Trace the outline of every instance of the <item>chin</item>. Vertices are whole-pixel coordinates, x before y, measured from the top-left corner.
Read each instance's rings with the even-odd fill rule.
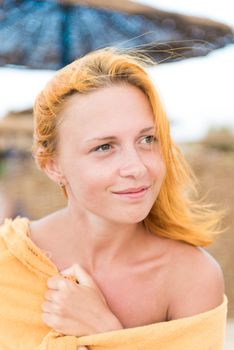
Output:
[[[149,213],[149,211],[145,212],[145,214],[141,212],[142,213],[125,213],[125,214],[120,216],[120,219],[122,223],[130,224],[134,224],[142,222],[148,215]]]

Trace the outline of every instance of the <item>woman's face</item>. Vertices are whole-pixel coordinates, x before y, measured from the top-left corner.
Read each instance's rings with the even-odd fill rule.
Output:
[[[59,128],[58,163],[66,180],[66,188],[68,195],[68,200],[83,214],[92,218],[93,216],[114,222],[123,223],[136,223],[141,221],[147,216],[157,197],[165,175],[165,169],[158,142],[154,137],[154,117],[148,99],[141,90],[133,86],[125,84],[119,84],[100,89],[85,95],[74,95],[69,98],[62,113],[62,122]],[[143,186],[149,188],[140,194],[122,195],[114,192],[125,191],[131,188],[138,188]]]

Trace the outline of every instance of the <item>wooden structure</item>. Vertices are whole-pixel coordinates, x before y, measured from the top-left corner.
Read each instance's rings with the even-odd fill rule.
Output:
[[[32,144],[33,126],[32,109],[28,109],[30,110],[26,110],[19,112],[11,112],[4,117],[5,118],[0,119],[0,151],[3,152],[7,150],[12,149],[22,151],[30,151],[31,145]]]

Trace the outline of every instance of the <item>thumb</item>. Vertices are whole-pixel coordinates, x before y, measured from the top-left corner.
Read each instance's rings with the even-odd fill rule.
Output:
[[[60,272],[61,274],[66,276],[70,275],[74,275],[79,283],[80,284],[89,287],[97,288],[97,286],[92,277],[88,274],[86,270],[78,264],[75,264],[70,267],[70,268],[63,270]]]

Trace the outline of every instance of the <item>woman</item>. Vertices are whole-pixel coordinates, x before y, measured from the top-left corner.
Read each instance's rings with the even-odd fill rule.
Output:
[[[171,140],[168,123],[159,97],[145,69],[148,60],[109,48],[91,53],[60,70],[47,85],[37,98],[35,105],[35,127],[33,153],[38,166],[55,182],[60,185],[67,199],[66,207],[38,220],[27,223],[27,236],[37,253],[48,252],[50,262],[59,272],[46,280],[46,290],[41,308],[43,325],[63,336],[79,337],[127,329],[187,318],[200,314],[205,315],[223,305],[224,287],[222,272],[216,261],[200,247],[209,245],[218,233],[217,224],[220,220],[220,213],[212,211],[209,207],[193,198],[190,193],[194,186],[194,178],[179,149]],[[5,222],[5,241],[10,246],[9,230],[13,236],[12,222]],[[223,330],[220,331],[220,345],[223,339]],[[51,349],[47,342],[42,349]],[[93,342],[81,344],[92,347]]]

